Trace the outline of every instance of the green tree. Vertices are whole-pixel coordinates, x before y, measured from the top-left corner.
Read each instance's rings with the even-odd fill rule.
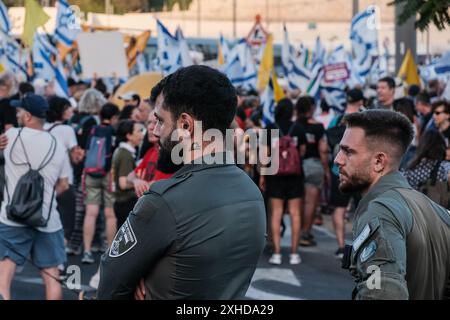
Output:
[[[402,13],[397,18],[397,24],[404,24],[409,18],[414,17],[419,13],[419,18],[415,21],[416,30],[425,31],[432,22],[439,30],[444,30],[448,26],[450,26],[450,19],[449,12],[450,0],[395,0],[388,5],[404,5]]]

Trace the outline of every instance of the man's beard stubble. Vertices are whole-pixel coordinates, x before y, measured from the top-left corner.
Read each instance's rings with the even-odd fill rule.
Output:
[[[174,173],[180,169],[184,165],[183,163],[179,164],[175,164],[172,160],[172,150],[179,142],[175,141],[171,141],[170,138],[162,143],[161,144],[161,140],[157,141],[160,148],[157,163],[157,169],[165,173]],[[183,150],[181,150],[180,155],[182,158],[183,154]]]
[[[350,176],[346,176],[347,180],[346,179],[345,183],[341,182],[339,184],[339,191],[345,194],[364,193],[369,188],[371,184],[371,180],[369,175],[365,172],[362,174],[357,173]]]

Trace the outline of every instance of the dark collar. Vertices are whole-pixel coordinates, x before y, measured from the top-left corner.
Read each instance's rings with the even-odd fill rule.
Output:
[[[199,159],[195,159],[193,162],[186,164],[176,172],[174,173],[174,177],[179,177],[184,176],[192,172],[219,167],[229,166],[231,165],[235,165],[234,157],[233,157],[232,153],[228,152],[220,152],[213,157],[210,155],[206,155]],[[214,158],[215,159],[223,160],[218,163],[214,162]]]

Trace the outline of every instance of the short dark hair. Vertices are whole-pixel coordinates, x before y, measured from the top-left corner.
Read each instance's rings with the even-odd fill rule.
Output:
[[[280,100],[279,100],[275,108],[275,118],[276,122],[283,121],[288,121],[292,119],[294,107],[292,101],[288,98],[284,98]]]
[[[416,103],[419,102],[428,105],[430,105],[430,97],[428,93],[429,92],[423,91],[419,93],[415,98]]]
[[[347,127],[357,127],[363,129],[367,139],[374,143],[384,142],[392,146],[395,154],[391,154],[393,158],[397,160],[398,164],[412,141],[414,136],[413,124],[402,114],[398,112],[387,110],[376,110],[370,110],[348,114],[344,116],[343,120]]]
[[[393,104],[393,108],[394,110],[403,114],[412,122],[414,122],[415,110],[414,103],[408,98],[402,98],[394,100]]]
[[[132,100],[133,100],[137,101],[137,105],[139,105],[141,101],[141,99],[139,95],[137,94],[133,94],[132,96]]]
[[[119,122],[116,133],[116,144],[122,142],[126,142],[128,141],[127,136],[127,134],[132,134],[134,129],[134,125],[136,124],[136,121],[127,119],[129,120],[123,120]]]
[[[391,77],[387,76],[385,77],[384,77],[378,80],[378,82],[386,82],[388,86],[390,89],[394,89],[396,87],[395,80]]]
[[[103,105],[100,111],[100,118],[103,120],[111,120],[112,118],[120,113],[118,106],[112,103],[107,103]]]
[[[445,100],[440,100],[433,102],[432,107],[433,112],[436,108],[437,108],[441,106],[445,107],[444,108],[444,113],[450,114],[450,103],[449,103]]]
[[[71,106],[70,102],[66,99],[62,97],[57,96],[53,96],[48,99],[49,109],[47,112],[47,120],[50,124],[56,121],[62,121],[64,112]]]
[[[120,113],[119,120],[123,120],[130,119],[134,109],[138,108],[137,107],[133,105],[125,105],[121,111]]]
[[[27,93],[35,93],[35,91],[34,87],[31,83],[27,82],[21,82],[20,84],[19,82],[18,90],[19,92],[22,96],[26,94]]]
[[[222,73],[210,67],[201,65],[195,65],[182,68],[161,80],[151,91],[151,100],[155,102],[157,98],[162,92],[164,99],[163,108],[171,113],[173,120],[176,120],[184,112],[189,113],[197,119],[202,122],[204,130],[214,128],[219,130],[223,133],[229,128],[235,116],[237,105],[237,98],[236,91],[228,78]]]
[[[297,101],[295,107],[297,114],[297,119],[300,121],[306,121],[306,114],[314,110],[315,106],[315,101],[313,97],[309,96],[301,96]]]

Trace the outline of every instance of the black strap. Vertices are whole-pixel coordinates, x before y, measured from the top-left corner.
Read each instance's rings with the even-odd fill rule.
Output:
[[[18,134],[11,147],[10,154],[10,159],[13,164],[18,165],[23,165],[27,164],[29,166],[29,170],[32,170],[31,164],[28,157],[23,141],[20,137],[21,131],[22,133],[23,128],[21,128],[18,133]],[[49,164],[49,163],[53,158],[56,151],[56,140],[49,132],[49,136],[53,139],[52,140],[49,151],[43,159],[36,171],[39,171]],[[12,158],[13,149],[18,139],[20,140],[27,162],[25,163],[16,163]],[[48,215],[45,226],[47,225],[50,218],[54,198],[56,191],[54,187],[53,189]],[[5,174],[5,185],[6,191],[8,198],[8,203],[9,205],[11,200],[9,192],[7,185],[6,176]],[[48,160],[45,159],[49,156]]]
[[[59,125],[62,125],[62,123],[54,123],[51,127],[47,129],[47,132],[51,132],[53,129]]]

